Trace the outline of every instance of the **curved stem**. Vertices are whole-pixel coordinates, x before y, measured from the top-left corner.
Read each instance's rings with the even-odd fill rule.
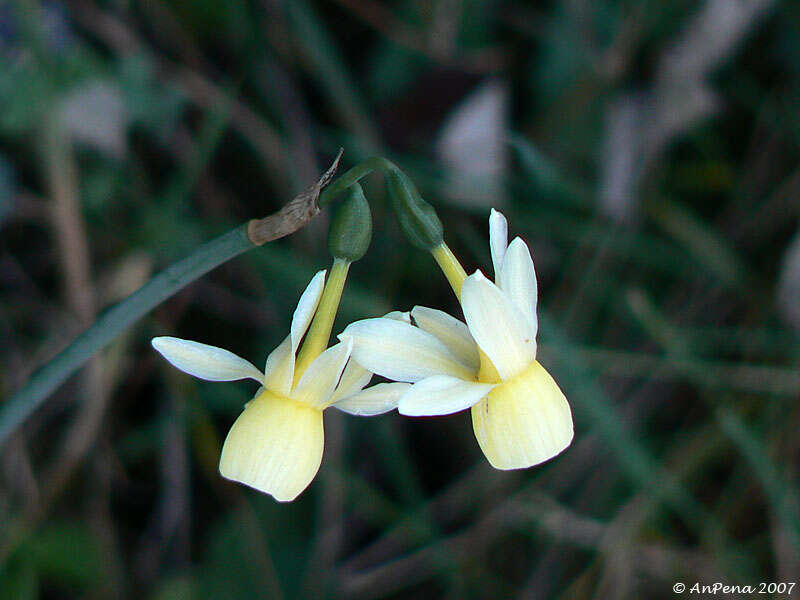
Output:
[[[392,170],[398,170],[398,167],[391,161],[383,157],[371,157],[348,170],[329,185],[321,194],[319,200],[319,205],[321,209],[332,201],[349,187],[358,182],[364,177],[374,171],[379,171],[384,172]]]
[[[463,284],[467,276],[463,267],[446,244],[443,242],[439,245],[431,250],[432,255],[450,284],[458,300],[461,301],[461,292]]]
[[[201,246],[189,256],[172,265],[156,276],[136,292],[100,316],[98,320],[74,341],[43,367],[33,374],[23,388],[7,400],[0,408],[0,446],[13,431],[42,404],[46,397],[96,353],[113,341],[117,336],[162,302],[193,281],[216,267],[246,251],[256,247],[247,235],[247,225],[243,225]]]

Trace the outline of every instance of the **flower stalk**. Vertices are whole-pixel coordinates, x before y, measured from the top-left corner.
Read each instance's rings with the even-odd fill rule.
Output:
[[[295,371],[294,385],[298,383],[309,366],[327,348],[351,263],[363,257],[370,245],[372,233],[372,223],[369,205],[359,184],[355,183],[347,189],[347,196],[336,209],[330,224],[328,239],[329,249],[334,259],[320,302],[306,338],[298,355]]]
[[[318,307],[305,340],[298,354],[294,378],[294,386],[298,383],[307,369],[322,353],[328,346],[333,325],[338,309],[351,262],[341,258],[335,258]]]
[[[460,301],[462,288],[467,276],[466,271],[447,245],[443,242],[431,250],[432,255],[448,281],[457,297]]]

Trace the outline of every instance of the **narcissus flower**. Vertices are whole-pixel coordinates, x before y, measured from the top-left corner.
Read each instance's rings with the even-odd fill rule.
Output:
[[[471,408],[474,432],[481,448],[492,465],[499,469],[527,468],[554,457],[570,444],[574,434],[570,405],[554,380],[536,359],[538,320],[536,312],[537,284],[533,263],[527,246],[519,237],[507,244],[507,221],[501,213],[493,210],[490,217],[490,246],[495,275],[494,283],[478,271],[468,277],[461,266],[443,242],[431,250],[460,299],[466,324],[441,311],[417,306],[410,313],[413,323],[384,318],[362,320],[348,326],[340,336],[342,343],[353,342],[352,357],[370,371],[396,381],[414,383],[399,399],[398,411],[409,416],[445,415]]]
[[[325,270],[316,274],[302,295],[293,316],[289,336],[268,356],[263,373],[250,362],[226,350],[192,341],[169,337],[154,337],[152,344],[172,365],[189,374],[210,381],[230,381],[250,378],[260,383],[261,387],[236,420],[226,438],[222,451],[219,470],[222,476],[270,494],[278,501],[292,501],[312,482],[320,466],[324,446],[323,410],[331,405],[350,414],[364,416],[377,415],[393,409],[404,387],[397,384],[380,384],[364,390],[372,374],[351,358],[352,342],[347,340],[325,350],[349,263],[338,258],[334,263],[329,283],[324,286]],[[298,348],[311,323],[311,328],[298,354]]]

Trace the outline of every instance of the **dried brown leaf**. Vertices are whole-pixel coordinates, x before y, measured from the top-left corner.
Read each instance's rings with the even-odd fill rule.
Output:
[[[262,219],[252,219],[248,225],[248,235],[253,244],[259,245],[281,238],[298,230],[307,224],[319,211],[319,197],[321,192],[331,181],[337,171],[344,149],[340,149],[338,155],[325,173],[321,176],[319,180],[296,197],[277,212]]]

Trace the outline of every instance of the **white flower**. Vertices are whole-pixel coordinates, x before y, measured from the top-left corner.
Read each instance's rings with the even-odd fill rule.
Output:
[[[226,350],[192,341],[169,337],[157,337],[152,340],[152,346],[177,368],[196,377],[211,381],[231,381],[249,378],[261,383],[261,387],[236,420],[225,440],[220,461],[220,472],[222,476],[270,494],[278,501],[292,501],[312,482],[320,466],[324,445],[323,410],[331,405],[353,415],[369,416],[384,413],[396,407],[399,396],[409,387],[401,384],[382,384],[363,390],[373,374],[351,359],[352,341],[340,342],[318,355],[303,373],[296,372],[296,357],[300,344],[318,308],[323,293],[325,270],[315,275],[302,295],[293,316],[290,333],[268,357],[263,374],[250,362]]]
[[[417,306],[409,313],[415,324],[384,318],[362,320],[347,327],[339,337],[343,342],[352,341],[354,359],[374,373],[396,381],[414,383],[399,399],[398,411],[409,416],[445,415],[471,408],[474,432],[481,448],[492,465],[499,469],[525,468],[548,460],[565,449],[573,438],[572,416],[567,400],[553,379],[536,359],[538,321],[536,313],[537,285],[533,263],[527,245],[519,237],[507,244],[507,221],[501,213],[492,210],[490,218],[490,247],[496,282],[489,281],[479,270],[464,280],[459,295],[467,324],[441,311]],[[452,283],[463,270],[457,262],[442,266]],[[452,256],[443,244],[437,260],[442,264]]]

